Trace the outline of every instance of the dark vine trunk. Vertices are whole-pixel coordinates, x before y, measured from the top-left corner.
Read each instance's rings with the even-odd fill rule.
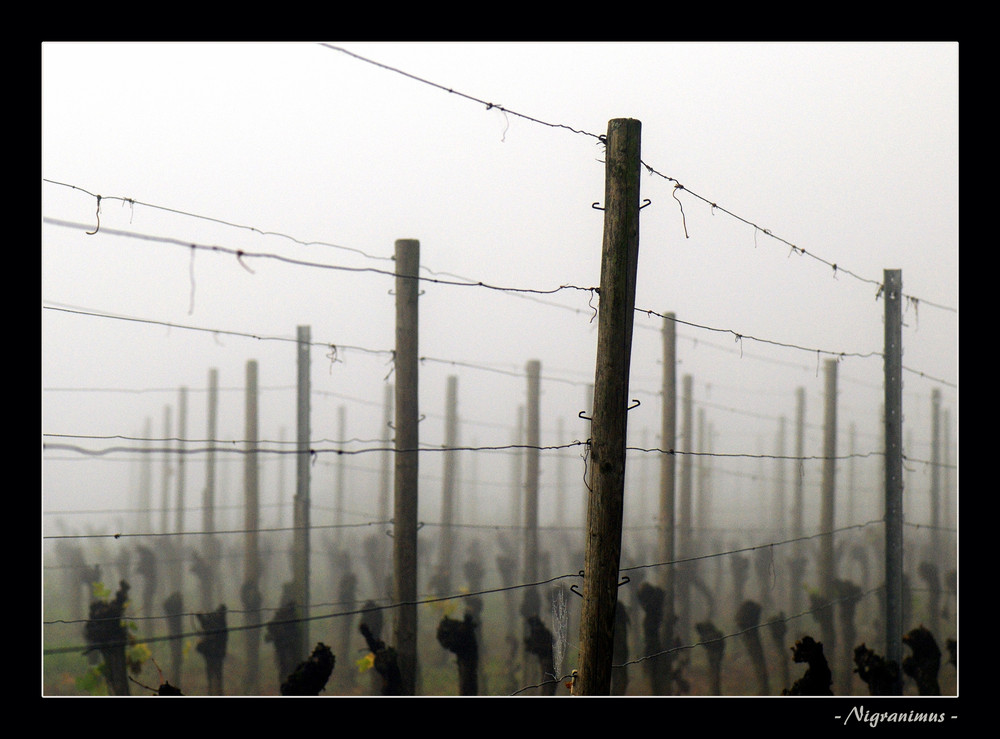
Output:
[[[223,604],[215,611],[210,613],[197,615],[202,630],[206,632],[204,637],[197,645],[196,650],[203,655],[206,663],[206,673],[209,695],[218,696],[224,695],[223,686],[223,665],[227,650],[228,634],[226,619],[227,607]]]
[[[788,689],[783,691],[782,695],[805,696],[826,696],[833,695],[832,688],[832,675],[824,654],[823,643],[815,641],[811,636],[805,636],[792,647],[794,663],[807,663],[807,668],[803,676]]]
[[[782,691],[790,686],[790,669],[789,658],[785,650],[785,639],[787,628],[784,612],[781,612],[768,623],[768,629],[777,651],[780,674],[780,680]]]
[[[478,695],[478,647],[476,635],[476,622],[472,614],[467,612],[463,621],[455,620],[445,616],[440,623],[437,632],[437,639],[442,646],[456,655],[457,661],[459,681],[459,695],[464,696]]]
[[[309,659],[299,664],[296,668],[280,686],[281,696],[316,696],[324,690],[335,666],[335,657],[328,646],[318,643]]]
[[[854,694],[853,685],[854,672],[852,668],[853,652],[851,645],[855,643],[857,632],[855,621],[855,614],[858,601],[863,592],[859,586],[849,581],[843,580],[834,580],[834,594],[838,601],[838,612],[840,624],[842,651],[837,663],[839,677],[838,684],[838,694],[843,695],[850,695]]]
[[[752,661],[757,681],[757,695],[770,695],[770,689],[765,656],[759,633],[761,607],[757,602],[746,600],[740,607],[737,613],[736,618],[738,629],[742,632],[742,639]]]
[[[110,694],[118,696],[129,696],[129,689],[126,652],[128,637],[127,630],[121,620],[127,604],[128,584],[123,579],[113,601],[92,601],[89,608],[90,616],[85,628],[85,635],[89,650],[99,650],[106,668],[105,676]]]
[[[669,677],[671,665],[671,655],[660,655],[662,650],[660,636],[663,620],[663,610],[665,593],[662,588],[643,582],[638,591],[638,601],[644,612],[643,629],[644,655],[659,655],[644,661],[643,665],[650,685],[650,694],[655,695],[669,695]]]
[[[538,658],[541,670],[541,682],[539,690],[540,694],[550,696],[555,695],[558,680],[554,673],[554,657],[551,633],[537,616],[529,616],[527,620],[527,634],[524,640],[526,650]]]
[[[398,662],[396,650],[388,646],[382,641],[376,637],[363,621],[359,627],[374,658],[374,667],[376,671],[382,678],[381,694],[385,696],[403,695],[403,689],[402,678]]]
[[[181,674],[183,658],[183,640],[181,636],[183,629],[183,598],[179,592],[174,592],[162,603],[167,622],[168,632],[171,637],[170,643],[171,665],[172,676],[177,685],[181,684]]]
[[[716,696],[722,696],[721,667],[725,648],[724,635],[709,621],[696,624],[696,629],[703,647],[707,650],[708,657],[710,684],[710,694]]]
[[[941,655],[940,649],[930,631],[921,625],[903,636],[902,642],[912,650],[912,654],[904,658],[902,664],[903,673],[915,680],[920,696],[936,696],[941,694],[938,678]]]

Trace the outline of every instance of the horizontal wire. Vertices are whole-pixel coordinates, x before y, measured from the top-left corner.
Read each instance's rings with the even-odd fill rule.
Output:
[[[476,287],[513,294],[552,294],[565,290],[575,290],[599,294],[599,288],[566,284],[550,289],[523,288],[493,285],[482,281],[466,281],[448,280],[432,277],[401,275],[397,272],[368,267],[351,267],[343,265],[333,265],[290,258],[270,253],[252,252],[215,245],[204,245],[169,237],[138,234],[104,227],[103,231],[114,235],[173,244],[191,248],[234,255],[244,268],[243,258],[261,258],[272,259],[300,266],[361,273],[371,273],[453,286]],[[713,327],[682,320],[651,309],[636,307],[635,312],[670,320],[685,325],[707,331],[730,334],[742,345],[744,339],[764,344],[803,351],[842,359],[849,357],[865,358],[884,357],[882,352],[849,352],[809,347],[757,337],[730,329]],[[45,217],[44,222],[54,225],[84,229],[86,225]],[[908,370],[920,376],[953,386],[957,385],[940,380],[917,370]],[[238,332],[216,331],[202,328],[197,330],[262,338]],[[384,353],[390,350],[374,350],[357,347],[343,347],[375,353]],[[139,321],[143,320],[107,314],[107,317]],[[335,352],[338,348],[337,344],[326,343],[320,345],[331,348]],[[171,323],[148,320],[148,323],[175,326]],[[430,357],[423,360],[449,362],[453,360],[434,360]],[[67,312],[88,313],[63,308]],[[289,337],[281,340],[296,341]]]
[[[294,337],[278,336],[264,336],[250,333],[224,329],[218,329],[182,324],[154,319],[142,318],[50,304],[42,306],[43,310],[48,310],[92,317],[163,326],[168,328],[210,333],[214,335],[226,335],[263,341],[279,341],[300,344],[300,340]],[[309,341],[308,346],[317,346],[336,351],[343,350],[350,350],[373,354],[387,354],[393,357],[395,353],[393,350],[375,349],[365,347],[325,342]],[[176,387],[171,390],[176,391]]]
[[[374,255],[357,248],[323,241],[305,241],[285,233],[263,230],[253,226],[240,224],[213,217],[137,200],[133,198],[118,196],[99,195],[79,186],[49,179],[42,178],[43,182],[68,188],[82,192],[100,201],[107,200],[117,200],[132,206],[137,205],[174,214],[210,222],[238,229],[247,230],[263,236],[276,236],[286,239],[303,246],[325,246],[358,254],[369,259],[385,261],[393,261],[393,257]]]
[[[191,449],[170,447],[138,447],[116,446],[99,449],[90,449],[77,445],[57,443],[43,443],[43,450],[71,451],[90,456],[103,456],[109,454],[124,453],[187,455],[198,455],[213,452],[231,453],[245,455],[309,455],[313,457],[322,454],[349,456],[369,453],[386,452],[405,454],[417,452],[485,452],[523,450],[552,451],[590,446],[588,441],[576,440],[562,444],[538,445],[512,443],[500,445],[476,446],[450,446],[431,444],[414,448],[398,449],[390,446],[370,447],[362,449],[311,448],[307,450],[296,449],[236,448],[230,445],[238,442],[223,442],[224,446],[215,446]],[[758,453],[732,453],[706,452],[626,446],[626,451],[681,456],[728,459],[732,458],[784,460],[789,461],[839,461],[884,456],[884,452],[876,451],[838,455],[809,455],[801,456]],[[70,438],[90,438],[77,435],[60,435],[44,433],[43,437]]]
[[[847,357],[869,358],[874,357],[884,357],[883,353],[874,351],[865,353],[849,352],[840,352],[806,347],[793,344],[755,337],[751,335],[743,334],[731,329],[721,329],[693,323],[679,319],[674,316],[666,315],[650,309],[638,308],[634,311],[661,318],[671,320],[677,323],[709,331],[732,334],[737,342],[747,339],[771,345],[807,351],[811,353],[824,354],[841,359]]]
[[[320,45],[345,54],[359,60],[401,75],[485,106],[487,110],[495,109],[531,122],[554,128],[568,130],[574,133],[591,137],[603,143],[606,137],[602,134],[595,134],[563,124],[550,123],[509,109],[501,105],[485,101],[445,86],[427,80],[399,69],[366,58],[340,47],[327,43],[321,43]]]
[[[376,611],[394,610],[402,607],[426,605],[453,600],[458,600],[485,595],[513,591],[526,588],[537,587],[570,578],[579,578],[580,574],[564,574],[534,582],[445,596],[431,596],[411,601],[398,601],[387,605],[312,616],[299,617],[263,623],[227,627],[227,632],[246,631],[271,626],[313,622],[348,616],[363,614]],[[151,643],[211,635],[216,632],[199,630],[194,632],[140,639],[141,643]],[[90,646],[76,646],[46,649],[42,652],[46,656],[92,650]]]
[[[236,257],[241,266],[246,267],[245,259],[266,259],[299,266],[354,273],[366,273],[449,286],[468,287],[477,287],[502,292],[550,295],[566,290],[574,290],[593,293],[599,288],[573,285],[564,285],[548,289],[521,288],[496,285],[480,281],[447,280],[435,277],[401,274],[394,271],[370,267],[356,267],[303,260],[266,252],[255,252],[218,245],[201,244],[173,237],[152,235],[103,227],[100,232],[112,235],[180,246],[190,249],[226,254]],[[77,229],[89,228],[86,224],[45,217],[42,222],[56,226]]]
[[[698,556],[677,558],[669,561],[620,568],[618,573],[623,573],[658,567],[669,566],[774,548],[819,538],[840,534],[853,530],[858,530],[883,523],[882,521],[874,520],[865,523],[845,526],[828,531],[719,552]],[[563,574],[539,581],[444,596],[431,596],[416,602],[416,605],[450,600],[459,600],[482,595],[515,590],[543,585],[569,578],[583,578],[584,574],[580,572],[573,574]],[[288,623],[350,615],[355,615],[355,611],[289,620]],[[44,621],[44,625],[85,623],[88,619],[62,620]],[[387,610],[410,604],[412,602],[402,602],[367,610]],[[140,617],[147,620],[169,618],[169,615]],[[390,522],[375,522],[365,525],[383,525]],[[332,604],[313,604],[311,608]],[[56,538],[74,538],[72,537],[52,537]],[[112,618],[96,620],[115,620]]]
[[[228,222],[214,217],[201,215],[147,203],[143,203],[134,199],[114,196],[103,196],[103,199],[114,199],[133,204],[141,204],[147,207],[159,209],[191,217],[219,223],[237,228],[247,229],[265,235],[275,235],[284,237],[302,245],[324,245],[355,252],[372,259],[378,259],[392,261],[393,257],[380,257],[369,254],[359,249],[326,242],[313,241],[307,242],[286,234],[270,231],[266,231],[250,226],[245,226]],[[649,309],[635,308],[636,311],[672,320],[705,330],[734,334],[738,341],[745,337],[732,329],[722,329],[681,321],[675,317],[665,316]],[[749,336],[747,338],[765,343],[770,343],[812,352],[822,352],[832,356],[848,356],[847,353],[828,350],[815,350],[804,347],[761,339]],[[578,314],[586,313],[588,310],[542,300],[515,291],[514,295],[530,299],[554,307],[570,310]],[[957,387],[955,383],[931,376],[921,371],[903,366],[903,370],[951,387]],[[434,275],[448,275],[464,281],[460,284],[479,285],[475,280],[448,272],[436,272],[421,264],[421,268]],[[84,192],[93,197],[102,198],[102,196],[97,196],[84,188],[74,185],[54,181],[43,178],[43,182],[60,185]],[[430,358],[421,358],[421,360],[460,364],[451,360],[437,360]],[[228,333],[236,335],[249,335],[236,332],[219,331],[216,333]],[[870,356],[854,354],[849,356]],[[76,224],[83,228],[83,224]],[[742,347],[740,353],[743,357]],[[384,350],[371,350],[375,351],[386,351]],[[594,290],[596,288],[585,288]]]
[[[361,528],[391,524],[393,521],[375,521],[350,524],[331,524],[327,525],[313,524],[305,526],[274,527],[250,529],[224,529],[220,530],[126,533],[100,534],[77,534],[43,535],[42,540],[78,540],[101,539],[150,538],[194,536],[241,535],[249,533],[275,533],[308,530],[323,530],[357,528]]]
[[[564,129],[596,139],[602,143],[606,143],[606,136],[592,133],[563,124],[550,123],[503,107],[455,90],[404,71],[375,61],[334,45],[324,43],[320,45],[367,63],[396,73],[422,83],[486,106],[486,110],[497,109],[531,122],[558,129]],[[716,203],[690,190],[674,178],[663,174],[644,162],[640,162],[649,173],[674,183],[674,198],[677,191],[687,192],[697,199],[722,212],[787,245],[795,252],[801,255],[806,255],[832,268],[835,274],[844,273],[862,282],[878,286],[881,293],[883,286],[881,282],[860,276],[845,268],[809,252],[774,234],[771,230],[763,228],[752,222],[720,206]],[[928,305],[947,311],[957,313],[957,309],[912,296],[904,295],[911,303]]]
[[[148,324],[221,335],[230,335],[258,340],[283,341],[297,344],[299,340],[293,337],[265,336],[231,330],[194,326],[172,322],[114,314],[100,311],[65,306],[58,304],[47,304],[43,309],[93,317]],[[715,332],[732,334],[739,343],[745,338],[757,342],[814,353],[827,355],[841,359],[848,357],[868,358],[885,356],[880,352],[856,353],[811,348],[742,334],[734,330],[713,327],[686,321],[648,309],[635,308],[637,312],[666,319],[695,328]],[[417,361],[438,363],[487,371],[519,377],[527,377],[525,372],[497,368],[477,363],[423,356]],[[373,354],[384,354],[394,357],[396,351],[327,342],[311,341],[310,345],[330,349],[334,359],[340,350],[350,350]],[[592,384],[584,380],[575,380],[547,375],[543,379],[581,386]],[[907,370],[926,378],[955,388],[957,384],[938,379],[918,370]],[[516,288],[503,288],[512,291]]]
[[[207,221],[239,229],[248,230],[264,236],[275,236],[287,239],[302,246],[325,246],[355,253],[370,259],[391,262],[396,259],[392,256],[383,256],[371,254],[358,248],[324,241],[306,241],[285,233],[261,229],[253,226],[238,224],[215,217],[172,208],[121,196],[100,196],[80,186],[43,178],[43,182],[70,188],[84,193],[99,200],[119,200],[132,206],[139,205],[188,217]],[[570,311],[577,314],[589,313],[589,309],[577,308],[565,304],[547,301],[531,295],[513,293],[514,297],[532,301],[541,304]],[[425,265],[421,264],[419,268],[434,276],[447,276],[467,282],[475,282],[471,278],[445,271],[436,271]]]

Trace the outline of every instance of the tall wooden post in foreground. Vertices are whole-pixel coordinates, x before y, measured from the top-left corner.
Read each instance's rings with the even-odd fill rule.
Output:
[[[903,485],[902,446],[902,325],[901,302],[902,295],[901,272],[897,270],[885,270],[883,288],[885,304],[884,333],[885,495],[885,540],[886,658],[897,665],[902,665],[902,614],[903,510],[902,497]],[[894,693],[900,696],[902,688],[901,678],[896,682]]]
[[[631,119],[614,119],[609,122],[606,143],[606,188],[597,354],[590,454],[590,491],[588,509],[580,641],[580,665],[574,692],[580,695],[610,695],[615,615],[617,603],[624,497],[628,390],[639,238],[639,206],[641,122]]]
[[[418,300],[419,240],[402,239],[395,242],[396,282],[395,388],[396,392],[395,419],[394,521],[393,554],[394,599],[397,604],[394,631],[403,695],[414,695],[416,691],[417,645],[417,542],[419,433],[418,374]]]

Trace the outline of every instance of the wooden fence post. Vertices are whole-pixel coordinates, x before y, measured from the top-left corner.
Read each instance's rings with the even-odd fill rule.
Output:
[[[417,664],[417,533],[419,457],[418,348],[419,240],[402,239],[395,242],[396,277],[395,282],[396,295],[395,360],[396,394],[396,413],[393,557],[394,573],[394,598],[398,606],[394,626],[402,695],[415,695]]]
[[[295,553],[294,576],[294,597],[305,620],[301,624],[301,645],[295,661],[306,659],[309,643],[310,571],[310,484],[311,480],[310,423],[310,397],[311,391],[310,358],[311,328],[307,325],[299,325],[297,329],[297,433],[296,456],[296,491],[294,503]]]
[[[884,328],[885,500],[885,509],[886,659],[901,667],[902,659],[902,621],[903,507],[902,503],[903,481],[902,452],[902,341],[901,335],[902,319],[901,312],[902,286],[900,270],[884,270],[884,288],[885,308]],[[893,687],[893,694],[902,695],[901,669]]]
[[[823,632],[823,644],[827,655],[833,656],[835,647],[835,633],[832,609],[835,596],[836,565],[834,540],[835,514],[835,480],[837,445],[837,359],[825,360],[825,401],[823,478],[821,494],[820,527],[823,536],[820,542],[818,566],[822,607],[831,609],[830,613],[818,618]]]
[[[244,462],[244,547],[244,559],[245,575],[241,593],[241,602],[246,613],[244,618],[248,629],[244,632],[247,664],[244,674],[243,692],[253,695],[258,691],[258,667],[260,635],[255,626],[259,624],[261,599],[259,589],[260,572],[258,530],[259,524],[259,500],[257,455],[258,419],[258,366],[256,360],[248,360],[246,364],[245,413],[245,432],[246,454]]]
[[[606,144],[606,188],[597,356],[589,467],[591,484],[588,508],[581,630],[580,665],[574,691],[581,695],[610,695],[624,499],[628,389],[639,238],[639,179],[641,122],[631,119],[614,119],[609,122]]]

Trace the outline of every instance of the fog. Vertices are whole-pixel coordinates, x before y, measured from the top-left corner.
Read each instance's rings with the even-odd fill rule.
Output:
[[[287,449],[296,436],[296,328],[311,330],[312,524],[319,527],[318,548],[346,523],[367,534],[383,521],[378,507],[386,386],[393,384],[395,240],[418,239],[422,274],[419,314],[420,491],[419,520],[430,528],[440,521],[446,383],[457,375],[460,436],[458,521],[469,527],[512,526],[518,485],[513,450],[486,450],[520,443],[517,414],[526,401],[526,362],[541,361],[541,447],[540,480],[540,526],[583,527],[586,415],[594,378],[605,172],[600,137],[614,117],[642,121],[642,208],[630,396],[625,527],[652,530],[658,517],[663,313],[677,315],[678,381],[690,374],[703,451],[696,464],[711,482],[710,539],[726,547],[764,544],[775,537],[774,481],[800,475],[806,484],[806,529],[818,530],[826,359],[838,359],[838,527],[881,519],[883,270],[901,269],[904,294],[904,424],[907,522],[930,524],[932,393],[938,390],[948,423],[949,485],[957,486],[958,358],[958,45],[944,43],[343,43],[46,43],[42,45],[41,403],[43,536],[160,532],[160,512],[140,510],[138,491],[152,455],[151,502],[160,506],[164,456],[142,448],[206,448],[208,371],[219,371],[219,416],[216,491],[216,528],[241,530],[246,364],[259,366],[259,436],[267,450]],[[296,467],[292,455],[261,453],[261,526],[290,526]],[[205,455],[191,452],[184,459],[187,531],[201,530]],[[795,412],[797,387],[806,393],[805,460],[791,460]],[[177,427],[181,387],[187,389],[185,433]],[[633,552],[625,540],[630,565],[656,556]]]

